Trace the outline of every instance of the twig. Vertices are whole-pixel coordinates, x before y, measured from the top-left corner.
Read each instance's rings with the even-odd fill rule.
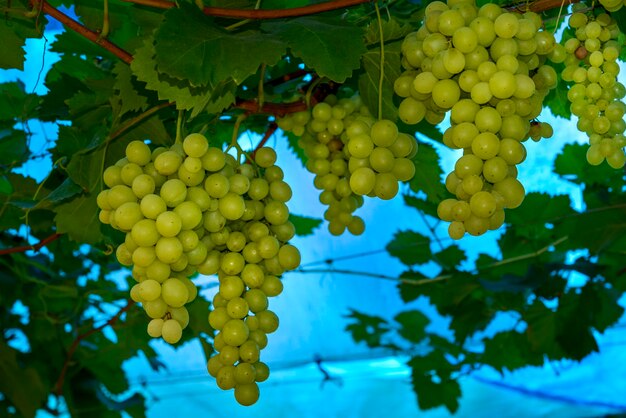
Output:
[[[372,0],[336,0],[302,7],[282,9],[251,10],[214,7],[203,7],[203,13],[209,16],[237,19],[253,19],[257,20],[274,19],[311,15],[334,10],[346,8],[370,2]],[[177,3],[165,0],[122,0],[131,3],[163,9],[175,8]]]
[[[523,12],[530,11],[538,13],[557,8],[559,8],[563,5],[567,6],[568,5],[580,2],[582,0],[537,0],[533,2],[522,2],[516,5],[513,5],[505,8],[509,10],[513,10]]]
[[[165,102],[155,106],[149,109],[133,118],[129,120],[114,132],[110,136],[109,140],[113,140],[119,136],[127,130],[155,113],[159,110],[176,104],[173,102]]]
[[[43,239],[36,244],[32,245],[28,245],[16,247],[5,249],[0,250],[0,255],[4,255],[8,254],[25,252],[30,250],[34,251],[38,251],[43,247],[54,241],[63,235],[59,233],[55,233]]]
[[[112,326],[120,319],[121,315],[128,311],[135,303],[133,300],[128,300],[126,305],[117,312],[116,314],[103,324],[97,327],[78,335],[72,343],[67,353],[66,358],[59,376],[54,386],[54,392],[57,396],[61,396],[64,382],[70,362],[81,341],[91,336],[92,335],[101,331],[108,326]]]
[[[302,111],[307,109],[306,102],[301,101],[290,103],[264,103],[261,107],[257,100],[249,100],[247,101],[241,101],[235,104],[233,108],[246,110],[252,113],[256,113],[269,114],[277,116],[284,116],[287,114]]]
[[[60,22],[70,29],[93,42],[101,46],[119,58],[119,59],[128,64],[132,61],[132,55],[106,39],[96,32],[91,30],[86,27],[49,4],[46,0],[41,0],[41,6],[38,0],[31,0],[30,2],[32,7],[35,8],[41,7],[42,11]]]
[[[260,142],[257,145],[250,155],[253,160],[257,151],[266,144],[269,139],[275,132],[278,128],[278,126],[275,122],[271,122],[269,126]]]

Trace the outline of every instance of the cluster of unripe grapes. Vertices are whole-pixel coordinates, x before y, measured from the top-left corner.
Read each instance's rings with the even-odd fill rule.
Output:
[[[415,168],[412,158],[417,152],[417,143],[412,136],[398,132],[397,126],[390,120],[376,120],[362,103],[358,95],[350,98],[338,99],[331,95],[310,110],[295,113],[278,120],[278,124],[281,129],[292,132],[300,137],[298,144],[304,151],[308,159],[306,169],[315,175],[314,182],[315,187],[321,190],[319,201],[328,207],[324,214],[330,233],[339,236],[347,230],[352,234],[359,235],[363,233],[365,227],[363,219],[353,214],[364,202],[364,196],[375,197],[385,200],[391,199],[397,195],[399,189],[398,182],[410,180],[414,176]]]
[[[498,229],[504,223],[504,209],[518,207],[524,199],[525,189],[517,179],[517,165],[524,161],[527,153],[522,142],[531,137],[536,140],[553,135],[551,126],[541,123],[531,123],[541,112],[544,96],[557,84],[557,74],[551,66],[544,64],[548,57],[554,58],[556,42],[552,33],[540,30],[543,22],[537,13],[510,13],[495,4],[488,3],[478,9],[472,0],[451,0],[446,3],[439,1],[429,3],[425,10],[424,22],[417,32],[409,34],[402,45],[402,62],[406,71],[394,82],[394,90],[402,99],[399,109],[400,118],[407,124],[415,124],[424,119],[431,124],[438,124],[449,111],[451,124],[444,134],[444,143],[450,148],[463,150],[463,155],[457,161],[453,170],[446,178],[446,189],[456,197],[441,202],[437,213],[442,220],[450,222],[448,233],[454,239],[461,239],[465,234],[480,235],[491,229]]]
[[[599,2],[607,11],[611,12],[615,12],[619,10],[624,6],[626,6],[626,0],[599,0]]]
[[[171,147],[152,150],[142,141],[133,141],[126,147],[126,156],[104,171],[103,176],[107,188],[98,195],[99,217],[102,222],[126,233],[125,242],[117,247],[116,254],[120,263],[132,267],[132,275],[138,283],[131,288],[131,298],[142,305],[151,320],[147,328],[148,334],[174,344],[180,340],[183,329],[189,324],[189,315],[184,305],[196,298],[197,288],[189,278],[196,274],[218,275],[219,289],[213,300],[214,309],[209,315],[210,325],[218,331],[213,346],[220,353],[209,360],[208,369],[223,389],[235,389],[235,397],[241,404],[250,405],[258,400],[259,390],[256,383],[266,380],[270,370],[260,360],[260,350],[267,345],[267,334],[278,329],[277,315],[268,309],[268,298],[282,293],[282,283],[279,277],[286,271],[295,269],[300,264],[300,254],[296,247],[287,243],[295,234],[286,203],[292,196],[291,188],[283,180],[283,172],[276,164],[276,154],[272,148],[259,148],[251,161],[241,163],[233,156],[209,145],[207,140],[202,134],[192,134]]]
[[[569,17],[569,26],[574,30],[575,36],[567,40],[564,45],[567,56],[565,60],[566,67],[562,72],[563,80],[573,83],[568,92],[571,112],[578,117],[577,128],[588,135],[590,146],[587,152],[587,161],[593,165],[600,165],[605,159],[612,168],[622,168],[626,162],[626,156],[623,149],[626,144],[624,115],[626,111],[626,105],[622,100],[626,94],[626,88],[616,80],[620,69],[617,61],[623,44],[618,39],[620,32],[614,19],[605,13],[597,16],[576,12]]]

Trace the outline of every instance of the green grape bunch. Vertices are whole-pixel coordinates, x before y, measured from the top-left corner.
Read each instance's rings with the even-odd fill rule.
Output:
[[[281,168],[275,164],[277,157],[275,151],[268,147],[259,148],[248,161],[240,162],[233,155],[211,146],[202,134],[190,134],[180,143],[151,150],[143,141],[133,141],[126,147],[126,155],[102,174],[106,188],[98,195],[99,217],[101,222],[126,233],[124,242],[116,248],[118,262],[132,268],[132,276],[137,282],[130,290],[131,299],[140,303],[150,319],[146,329],[149,335],[171,344],[177,344],[189,322],[189,314],[184,305],[194,300],[198,290],[189,278],[198,274],[219,276],[219,291],[213,299],[213,309],[209,315],[209,324],[218,331],[213,344],[219,355],[212,357],[208,364],[209,373],[217,378],[218,387],[235,390],[235,397],[242,405],[252,405],[259,397],[258,383],[269,377],[269,367],[260,361],[260,350],[267,345],[267,335],[278,328],[278,317],[268,306],[268,297],[278,296],[283,290],[281,274],[299,267],[300,251],[288,242],[295,236],[295,227],[289,220],[288,202],[293,194]]]
[[[400,132],[394,122],[387,120],[376,121],[358,95],[348,98],[339,99],[331,95],[310,110],[299,112],[278,120],[279,127],[300,136],[298,144],[304,151],[308,159],[306,169],[315,175],[314,186],[321,191],[319,198],[320,202],[328,207],[324,214],[330,233],[334,235],[340,235],[347,231],[354,235],[361,235],[365,227],[363,219],[353,213],[364,204],[364,196],[389,200],[396,196],[399,190],[399,182],[409,181],[415,175],[415,166],[412,158],[417,153],[418,145],[414,137]]]
[[[449,113],[451,125],[444,133],[443,141],[449,148],[463,151],[445,181],[446,188],[454,197],[442,201],[438,208],[438,216],[449,223],[448,233],[452,239],[460,239],[467,233],[476,236],[499,228],[505,221],[504,209],[518,207],[524,199],[525,189],[517,177],[517,166],[526,159],[526,151],[523,142],[530,138],[536,140],[553,135],[550,125],[535,121],[542,109],[543,99],[557,83],[557,75],[552,66],[545,64],[548,59],[559,61],[565,58],[564,48],[557,44],[552,33],[543,30],[540,16],[533,12],[511,13],[492,3],[477,7],[473,1],[435,1],[427,5],[422,26],[405,38],[402,47],[402,64],[405,70],[394,82],[394,92],[400,97],[399,116],[406,124],[416,124],[424,120],[431,124],[439,124]]]
[[[616,170],[625,166],[626,160],[624,149],[626,142],[624,134],[626,123],[623,118],[626,111],[626,104],[622,101],[626,94],[626,88],[617,79],[620,69],[617,60],[623,47],[618,38],[620,32],[616,21],[606,13],[597,15],[575,12],[569,18],[569,27],[574,30],[574,37],[568,39],[563,43],[567,54],[562,75],[564,81],[572,83],[567,94],[572,114],[578,118],[577,128],[586,134],[590,144],[586,157],[590,165],[598,165],[605,161]]]

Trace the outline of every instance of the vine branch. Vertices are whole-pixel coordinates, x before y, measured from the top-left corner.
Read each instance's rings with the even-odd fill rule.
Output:
[[[133,58],[131,54],[101,36],[101,34],[90,29],[68,16],[51,5],[45,0],[41,0],[41,4],[38,0],[31,0],[30,5],[35,9],[41,9],[44,13],[52,17],[60,22],[70,29],[91,41],[101,46],[105,49],[112,53],[125,63],[129,65]]]
[[[295,8],[281,9],[252,10],[215,7],[204,7],[203,12],[205,15],[224,18],[241,19],[250,19],[259,20],[306,16],[334,10],[346,8],[370,2],[372,0],[335,0],[317,4]],[[176,7],[176,3],[166,0],[122,0],[131,3],[163,9],[168,9]]]
[[[0,250],[0,255],[4,255],[8,254],[25,252],[31,250],[37,252],[43,247],[54,241],[63,235],[59,233],[55,233],[43,239],[36,244],[32,245],[28,245],[10,248]]]
[[[91,336],[92,335],[101,331],[108,326],[114,325],[124,313],[128,311],[135,303],[133,300],[128,300],[126,305],[119,310],[116,314],[103,324],[99,326],[76,336],[67,353],[66,358],[58,378],[54,386],[54,393],[58,396],[62,395],[62,390],[69,365],[81,341]]]

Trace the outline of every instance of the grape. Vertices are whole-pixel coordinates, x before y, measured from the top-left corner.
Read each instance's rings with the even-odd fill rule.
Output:
[[[410,40],[414,34],[408,36],[402,46],[403,66],[407,69],[394,84],[394,90],[402,99],[400,116],[405,123],[418,123],[423,119],[432,124],[439,123],[449,110],[451,126],[444,132],[443,141],[447,147],[464,150],[445,182],[446,189],[455,197],[441,201],[437,211],[439,217],[449,223],[448,234],[454,239],[460,239],[466,234],[479,235],[504,223],[503,207],[517,207],[523,199],[525,189],[516,179],[516,165],[524,161],[526,152],[522,142],[530,138],[536,140],[552,136],[552,129],[548,124],[532,121],[540,114],[542,100],[557,83],[556,71],[543,63],[549,58],[562,62],[582,45],[580,41],[563,47],[557,45],[552,33],[540,29],[543,25],[540,16],[534,13],[519,14],[508,12],[496,4],[486,4],[479,9],[470,1],[427,8],[419,40]],[[360,193],[382,195],[383,175],[389,172],[387,165],[373,149],[366,164],[353,162],[351,183]],[[576,112],[587,112],[586,96],[601,98],[604,91],[600,84],[599,68],[606,66],[607,56],[614,60],[619,51],[611,50],[606,53],[600,51],[591,59],[597,71],[589,76],[598,80],[588,87],[575,89],[568,96],[580,101]],[[623,114],[612,107],[611,118],[597,118],[584,124],[586,129],[601,132],[618,132]],[[566,64],[570,78],[588,79],[586,69]],[[398,179],[404,178],[401,173],[406,165],[397,158],[391,171]],[[374,171],[374,189],[370,190],[371,175],[364,176]],[[355,179],[355,175],[362,173],[362,177]]]
[[[618,169],[623,167],[626,160],[622,144],[616,138],[625,132],[626,126],[623,122],[623,103],[620,96],[611,88],[618,85],[617,80],[619,66],[615,65],[615,59],[619,56],[621,45],[616,42],[618,33],[604,32],[603,26],[615,26],[615,20],[607,14],[589,15],[577,12],[570,16],[569,24],[575,31],[575,37],[568,39],[565,43],[565,49],[571,64],[562,71],[562,79],[573,82],[567,95],[572,113],[578,117],[577,128],[588,135],[590,145],[586,157],[590,165],[598,165],[605,161],[612,167]],[[613,4],[609,0],[600,2],[607,10],[616,11],[623,3]],[[552,132],[545,127],[540,134],[544,136],[551,136]]]

